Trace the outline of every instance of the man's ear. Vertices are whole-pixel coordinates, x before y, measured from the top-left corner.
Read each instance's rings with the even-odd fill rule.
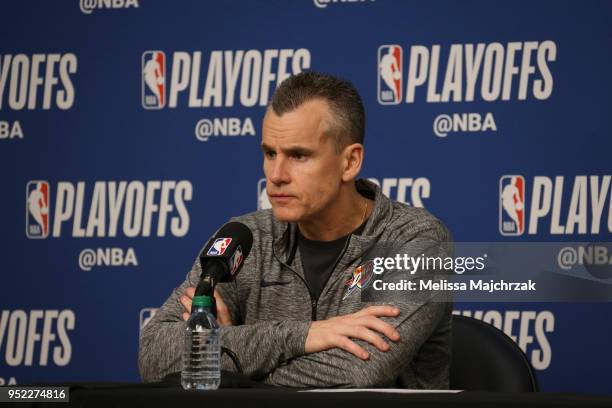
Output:
[[[362,144],[358,143],[354,143],[345,147],[341,153],[343,158],[342,179],[345,182],[347,182],[355,179],[359,173],[363,162],[364,154],[364,148]]]

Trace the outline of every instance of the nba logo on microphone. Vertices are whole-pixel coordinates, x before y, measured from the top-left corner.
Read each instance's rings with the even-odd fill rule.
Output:
[[[523,176],[517,175],[505,175],[500,178],[499,185],[499,198],[500,202],[499,209],[499,229],[501,234],[507,236],[518,236],[523,234],[525,229],[525,180]]]
[[[378,102],[383,105],[395,105],[400,103],[402,99],[403,75],[403,68],[402,64],[403,58],[403,51],[401,46],[397,45],[383,45],[378,48],[378,86],[377,90],[378,98]]]
[[[162,109],[165,105],[166,83],[165,78],[166,74],[165,53],[161,51],[145,51],[142,56],[142,106],[146,109]]]
[[[227,248],[230,244],[232,240],[231,238],[217,238],[209,249],[207,253],[207,255],[212,256],[220,256],[224,254]]]
[[[241,246],[238,246],[235,251],[230,260],[230,271],[232,275],[234,275],[242,263],[244,259],[242,250]]]
[[[49,233],[49,183],[45,181],[29,181],[26,186],[26,236],[32,239],[47,238]]]

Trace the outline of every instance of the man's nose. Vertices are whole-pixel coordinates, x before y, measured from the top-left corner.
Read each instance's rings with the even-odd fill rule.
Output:
[[[288,168],[288,164],[284,158],[277,156],[273,162],[271,167],[271,171],[268,177],[270,181],[275,184],[284,184],[289,183],[290,179]]]

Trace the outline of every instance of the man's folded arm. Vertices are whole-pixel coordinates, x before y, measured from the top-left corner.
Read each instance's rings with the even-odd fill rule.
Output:
[[[245,375],[254,378],[261,378],[286,360],[302,355],[310,323],[306,321],[285,321],[260,322],[252,325],[230,326],[221,328],[221,341],[223,346],[231,350],[237,355]],[[184,339],[185,323],[182,319],[183,307],[179,299],[188,287],[195,287],[199,281],[201,270],[197,261],[181,286],[175,289],[148,324],[141,330],[139,342],[139,368],[143,382],[159,381],[168,374],[181,370]],[[228,308],[233,322],[238,323],[242,320],[235,282],[217,285],[217,289]],[[227,355],[223,354],[220,367],[225,370],[237,371],[235,365]]]
[[[393,325],[402,337],[398,343],[385,339],[390,346],[390,350],[382,352],[366,341],[351,339],[369,353],[369,359],[363,360],[341,349],[336,348],[295,358],[280,366],[270,373],[263,381],[269,384],[287,387],[381,387],[390,385],[407,367],[424,342],[428,339],[441,322],[448,318],[450,312],[449,303],[430,302],[423,304],[412,304],[398,305],[402,313],[396,318],[381,318]],[[444,340],[439,346],[442,353],[449,353]]]

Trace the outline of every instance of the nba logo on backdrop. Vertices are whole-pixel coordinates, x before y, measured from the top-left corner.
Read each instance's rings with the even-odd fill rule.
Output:
[[[26,236],[31,239],[46,238],[49,233],[49,184],[45,181],[29,181],[26,186]]]
[[[272,208],[266,189],[266,180],[267,179],[263,178],[258,181],[257,190],[258,190],[257,199],[257,210],[263,210]]]
[[[500,234],[508,236],[514,236],[523,235],[525,228],[525,180],[523,176],[517,175],[508,175],[500,177],[499,185],[500,189],[499,224]]]
[[[139,326],[141,330],[150,322],[158,311],[158,308],[143,308],[145,309],[141,309],[140,314],[139,322],[140,322]]]
[[[166,60],[164,52],[160,51],[145,51],[142,56],[142,106],[146,109],[160,109],[165,106],[166,82],[165,78],[166,74]]]
[[[401,46],[397,45],[383,45],[378,48],[378,86],[377,91],[379,103],[385,105],[392,105],[399,104],[402,99],[402,87],[403,69],[402,65],[403,57],[403,51]]]

